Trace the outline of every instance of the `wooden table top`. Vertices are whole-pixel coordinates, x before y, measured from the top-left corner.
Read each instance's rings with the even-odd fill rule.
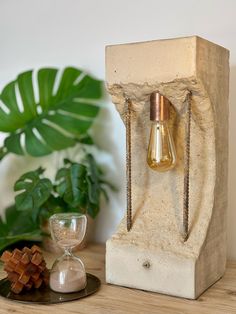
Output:
[[[16,303],[0,297],[0,313],[4,314],[10,313],[21,314],[37,314],[49,313],[53,310],[55,314],[74,314],[145,314],[150,314],[154,313],[161,314],[185,314],[189,313],[194,314],[236,314],[236,262],[228,262],[227,268],[225,276],[198,298],[198,300],[187,300],[154,293],[106,284],[104,271],[105,259],[105,249],[104,245],[93,244],[79,253],[85,264],[87,272],[94,274],[101,279],[102,285],[99,291],[95,294],[86,298],[71,302],[48,306],[44,305],[31,305]],[[55,258],[52,254],[44,253],[49,266]],[[6,276],[1,267],[0,274],[1,279]]]

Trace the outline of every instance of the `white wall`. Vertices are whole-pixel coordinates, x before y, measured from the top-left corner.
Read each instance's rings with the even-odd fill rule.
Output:
[[[235,16],[236,4],[234,0],[182,0],[176,1],[144,0],[5,0],[0,0],[0,89],[20,72],[27,69],[45,66],[57,66],[74,65],[85,69],[99,78],[104,79],[104,45],[194,35],[198,35],[224,46],[231,50],[230,117],[230,160],[229,183],[228,236],[228,257],[236,259],[236,230],[235,226],[236,216],[236,195],[235,191],[236,181],[236,173],[234,163],[236,159],[236,147],[233,135],[236,130],[236,108],[234,99],[236,99],[236,37],[236,20]],[[105,132],[100,142],[102,147],[113,153],[114,159],[105,154],[101,158],[103,164],[109,167],[109,176],[121,186],[120,194],[113,195],[109,206],[104,206],[97,222],[96,237],[103,242],[114,230],[123,214],[125,206],[124,175],[124,154],[125,150],[124,133],[124,128],[113,106],[110,105],[112,111],[104,113],[112,133]],[[11,156],[0,165],[2,173],[0,187],[2,192],[0,205],[4,206],[12,195],[9,191],[11,184],[19,169],[23,167],[23,160]],[[31,161],[29,168],[33,166]]]

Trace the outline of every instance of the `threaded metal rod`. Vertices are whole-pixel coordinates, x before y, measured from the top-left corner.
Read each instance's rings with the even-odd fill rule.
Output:
[[[132,226],[132,189],[131,162],[131,108],[132,104],[130,99],[129,98],[125,98],[125,107],[126,105],[125,112],[126,136],[126,181],[127,201],[127,231],[131,231],[130,230]]]
[[[185,131],[185,146],[184,167],[184,183],[183,204],[183,235],[184,241],[187,241],[189,234],[189,185],[190,165],[190,144],[191,136],[190,138],[191,120],[191,95],[190,92],[187,96],[186,100],[187,110],[186,116]]]

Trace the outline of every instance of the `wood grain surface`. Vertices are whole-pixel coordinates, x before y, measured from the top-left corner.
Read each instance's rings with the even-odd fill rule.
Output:
[[[224,277],[199,297],[196,301],[171,297],[164,295],[116,286],[109,285],[105,284],[105,276],[104,272],[105,258],[105,249],[104,245],[93,244],[79,253],[86,266],[87,271],[101,278],[102,284],[100,291],[90,297],[73,302],[47,306],[43,305],[29,305],[17,303],[0,298],[0,314],[14,313],[25,314],[45,314],[49,313],[60,314],[116,314],[150,314],[154,313],[161,314],[185,314],[189,313],[194,314],[232,314],[236,313],[236,262],[228,262],[226,273]],[[45,253],[45,257],[50,268],[55,256]],[[1,278],[5,277],[5,273],[2,270],[1,264],[0,275]]]

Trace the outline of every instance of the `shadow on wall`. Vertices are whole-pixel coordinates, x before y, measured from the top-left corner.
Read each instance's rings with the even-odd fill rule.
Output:
[[[236,173],[235,169],[236,155],[236,144],[235,140],[236,128],[236,66],[232,66],[230,69],[230,80],[229,111],[229,169],[228,174],[229,172],[228,187],[228,207],[227,228],[228,234],[227,233],[228,240],[227,238],[228,259],[236,259],[236,230],[235,226],[236,220],[236,195],[235,191],[236,181]]]
[[[94,126],[94,139],[99,148],[103,151],[109,152],[106,159],[97,160],[104,169],[106,174],[106,179],[113,184],[117,188],[117,192],[109,192],[109,202],[101,204],[101,210],[96,220],[95,228],[93,237],[95,241],[104,242],[114,234],[117,228],[117,227],[124,215],[126,204],[126,186],[125,163],[125,127],[113,103],[108,100],[108,105],[100,114],[100,119],[98,119]]]

